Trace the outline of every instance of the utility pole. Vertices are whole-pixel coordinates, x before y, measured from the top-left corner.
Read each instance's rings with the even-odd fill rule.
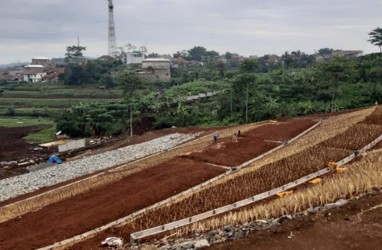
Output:
[[[130,105],[130,137],[133,137],[133,125],[132,118],[133,120],[132,109],[132,102]]]
[[[248,123],[248,110],[249,94],[249,84],[247,81],[246,88],[246,111],[245,109],[246,113],[245,111],[246,119],[246,123]]]
[[[108,3],[109,16],[108,35],[108,55],[112,57],[116,57],[117,53],[116,37],[115,32],[115,28],[113,11],[114,7],[112,0],[108,0],[109,4]]]

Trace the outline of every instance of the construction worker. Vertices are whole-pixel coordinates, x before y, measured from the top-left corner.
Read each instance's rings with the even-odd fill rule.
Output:
[[[217,141],[219,137],[218,134],[214,134],[213,137],[214,142],[218,142]]]

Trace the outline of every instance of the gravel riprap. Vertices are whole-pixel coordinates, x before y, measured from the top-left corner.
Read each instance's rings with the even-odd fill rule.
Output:
[[[199,134],[191,134],[191,135],[175,133],[142,143],[125,147],[72,161],[66,162],[65,163],[14,177],[0,180],[0,202],[17,196],[35,191],[43,187],[47,187],[88,174],[117,165],[133,161],[146,156],[168,150],[182,143],[194,138]]]

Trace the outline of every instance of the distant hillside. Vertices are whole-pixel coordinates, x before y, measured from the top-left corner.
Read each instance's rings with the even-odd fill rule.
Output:
[[[3,69],[15,67],[29,64],[29,62],[18,62],[18,63],[2,64],[0,64],[0,69]]]

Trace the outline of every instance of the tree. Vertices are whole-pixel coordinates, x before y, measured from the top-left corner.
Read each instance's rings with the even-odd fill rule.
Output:
[[[233,57],[233,53],[227,51],[224,55],[227,60],[231,60]]]
[[[122,62],[116,60],[112,61],[93,60],[89,61],[83,65],[75,63],[69,63],[66,67],[64,76],[62,78],[65,84],[77,85],[86,84],[94,84],[99,83],[103,85],[107,85],[109,87],[113,87],[114,84],[111,76],[111,72],[119,69]]]
[[[66,62],[71,63],[75,62],[77,63],[82,61],[84,57],[82,52],[86,50],[86,47],[85,47],[78,45],[72,45],[74,46],[69,46],[66,48],[65,59]]]
[[[83,67],[81,65],[75,64],[68,64],[65,69],[64,79],[64,83],[70,85],[80,85],[84,83],[83,71]]]
[[[130,72],[126,72],[124,73],[118,77],[117,82],[121,87],[123,91],[123,94],[128,102],[133,102],[133,100],[136,96],[139,90],[141,90],[145,88],[144,83],[145,83],[141,76],[140,76],[136,73]]]
[[[205,48],[201,46],[196,46],[186,52],[183,51],[182,53],[177,52],[177,54],[174,54],[174,57],[183,57],[190,61],[194,60],[195,61],[200,61],[206,62],[210,61],[217,56],[219,56],[219,53],[215,51],[209,51]]]
[[[174,58],[187,58],[188,56],[188,51],[184,50],[180,51],[178,51],[175,53],[173,55]]]
[[[336,102],[338,95],[338,91],[339,85],[347,80],[351,79],[354,72],[354,62],[348,59],[340,57],[342,58],[337,58],[333,61],[320,64],[319,67],[319,74],[323,77],[322,81],[327,81],[331,83],[332,96],[331,111],[333,112],[337,111],[337,102]]]
[[[382,55],[382,28],[377,27],[369,33],[367,34],[371,37],[370,38],[368,41],[372,43],[374,45],[379,46],[380,52]]]
[[[240,104],[242,110],[244,107],[245,118],[245,122],[248,122],[249,118],[248,119],[249,109],[249,101],[250,87],[256,83],[257,79],[256,75],[253,73],[241,73],[243,74],[239,74],[233,79],[232,84],[233,93],[235,96],[236,101]]]
[[[335,51],[331,48],[322,48],[318,50],[318,54],[321,55],[330,55]]]
[[[196,46],[188,51],[188,60],[202,61],[202,59],[206,56],[207,52],[206,48],[200,46]]]
[[[245,59],[240,65],[240,66],[239,70],[244,73],[252,73],[256,72],[259,68],[259,64],[257,59]]]

